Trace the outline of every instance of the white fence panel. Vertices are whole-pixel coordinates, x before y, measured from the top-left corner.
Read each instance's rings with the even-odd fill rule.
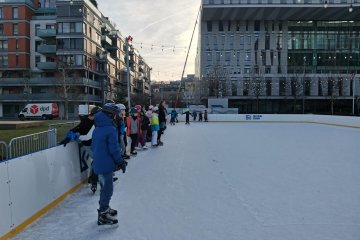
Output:
[[[32,154],[9,161],[10,191],[12,200],[13,218],[13,224],[17,226],[42,209],[75,186],[80,183],[81,179],[79,157],[78,148],[77,143],[71,143],[65,148],[61,146]]]
[[[53,200],[57,198],[65,193],[81,182],[81,174],[79,158],[79,149],[77,143],[67,144],[66,149],[62,146],[56,147],[44,152],[46,153],[47,159],[52,159],[51,173],[49,173],[51,181],[51,185],[54,191],[52,196]]]
[[[9,193],[8,174],[8,162],[4,162],[0,163],[0,216],[0,237],[4,235],[11,230],[12,225],[11,220],[11,209],[10,205],[11,201]]]

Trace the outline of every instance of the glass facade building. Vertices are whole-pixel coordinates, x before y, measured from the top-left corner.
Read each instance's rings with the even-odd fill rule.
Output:
[[[240,113],[258,112],[263,113],[318,113],[351,114],[353,99],[357,100],[360,95],[359,81],[360,67],[360,2],[347,0],[322,1],[287,0],[203,0],[196,65],[196,74],[200,79],[200,95],[203,100],[210,97],[225,97],[229,99],[229,106],[239,108]],[[217,80],[221,84],[214,84]]]

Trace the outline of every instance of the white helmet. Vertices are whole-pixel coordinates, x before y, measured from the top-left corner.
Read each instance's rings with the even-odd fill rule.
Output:
[[[126,110],[126,108],[124,104],[116,104],[117,107],[121,110]]]
[[[155,112],[159,110],[160,109],[156,106],[154,107],[153,108],[154,113]]]

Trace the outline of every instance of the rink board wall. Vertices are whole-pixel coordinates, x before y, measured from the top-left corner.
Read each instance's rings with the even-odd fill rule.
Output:
[[[70,143],[66,148],[60,146],[0,163],[0,191],[1,195],[0,200],[0,239],[5,239],[12,236],[57,204],[69,193],[75,190],[87,175],[87,171],[81,171],[82,167],[80,161],[79,148],[77,143]]]
[[[316,115],[287,115],[265,114],[208,114],[208,122],[279,122],[279,123],[283,122],[306,123],[313,123],[333,125],[348,127],[360,128],[360,118],[356,117],[340,116]],[[185,121],[185,115],[179,115],[179,121]],[[190,121],[194,120],[190,116]]]

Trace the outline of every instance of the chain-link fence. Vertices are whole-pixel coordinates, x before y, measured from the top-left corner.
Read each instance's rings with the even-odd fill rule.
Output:
[[[8,159],[8,145],[4,142],[1,141],[0,144],[0,162]]]
[[[57,146],[56,133],[56,128],[51,130],[37,133],[20,137],[15,138],[10,141],[8,151],[8,158],[14,158],[22,156],[53,147]]]

